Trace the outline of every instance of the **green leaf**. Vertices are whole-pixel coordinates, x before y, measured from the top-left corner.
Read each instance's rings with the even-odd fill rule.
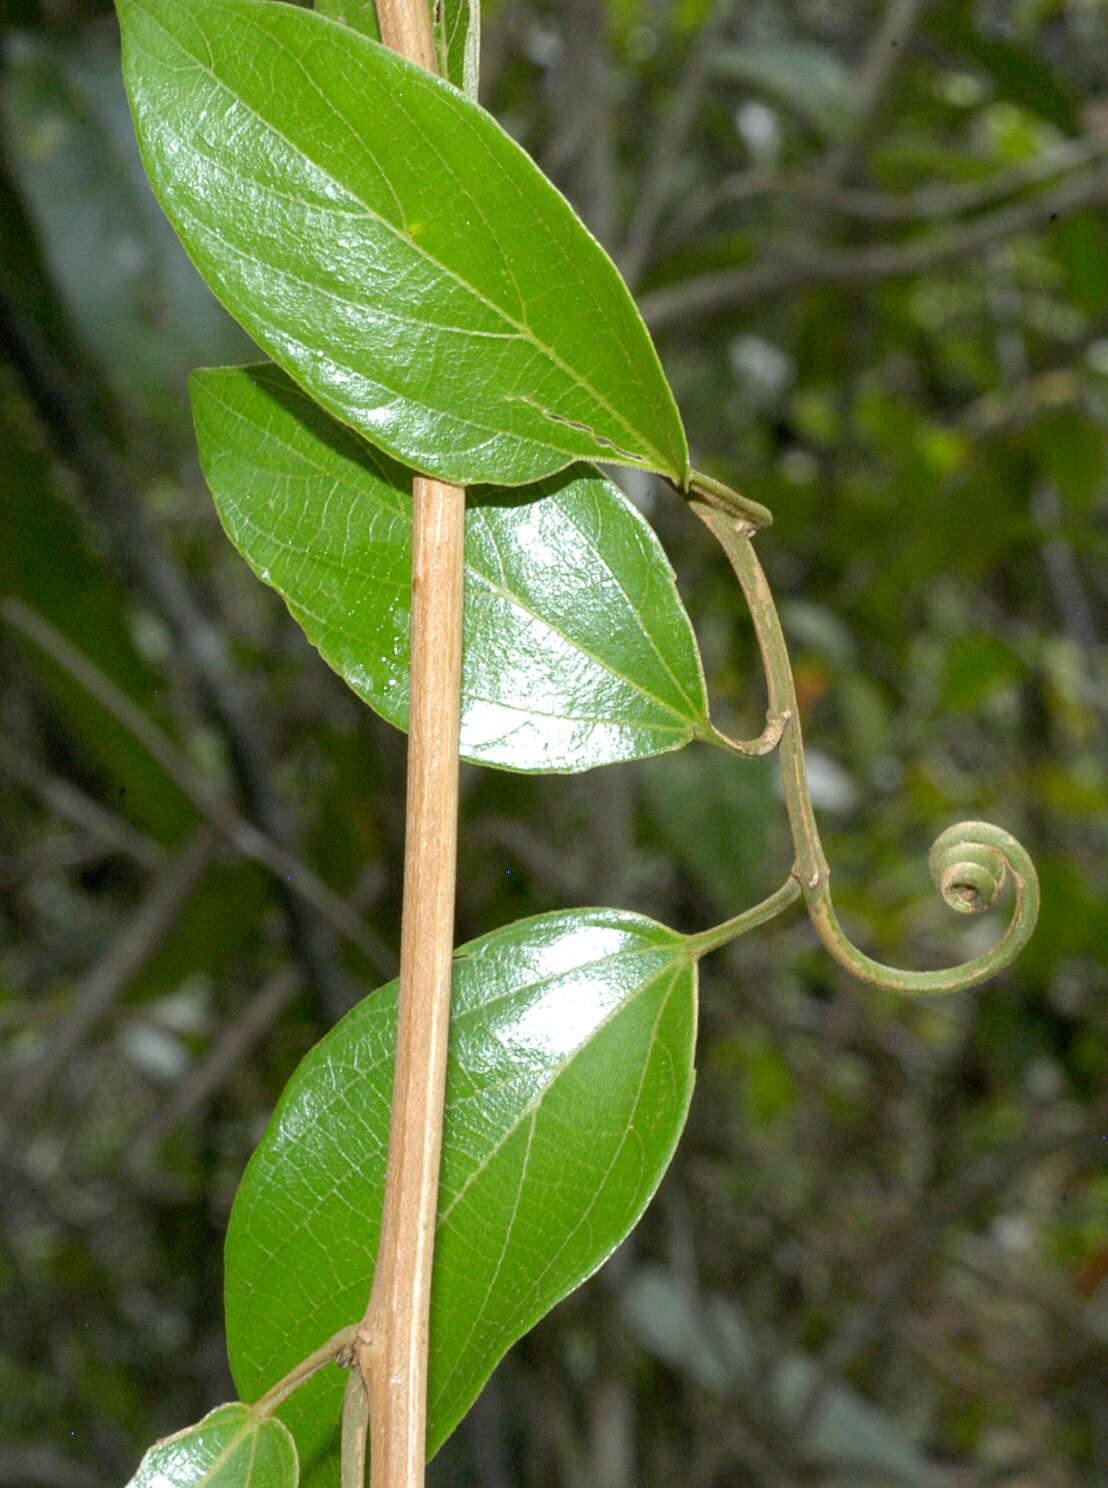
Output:
[[[512,491],[471,490],[467,518],[462,753],[474,761],[523,770],[574,770],[678,748],[708,726],[704,684],[694,633],[676,592],[673,573],[651,528],[616,486],[592,468],[579,466],[535,486]],[[190,381],[202,462],[227,532],[259,575],[278,590],[321,654],[363,699],[400,728],[407,724],[411,553],[411,475],[329,418],[275,367],[203,370]]]
[[[984,632],[976,632],[970,635],[957,637],[948,642],[944,659],[942,704],[944,708],[956,713],[967,714],[979,709],[998,693],[1014,688],[1026,675],[1029,669],[1004,639]]]
[[[282,1422],[273,1418],[260,1418],[250,1407],[233,1402],[216,1408],[199,1422],[155,1444],[144,1456],[129,1488],[296,1488],[298,1477],[297,1451],[293,1438]]]
[[[642,320],[614,266],[562,198],[523,152],[485,112],[451,86],[343,25],[273,0],[120,0],[125,73],[145,162],[161,202],[211,286],[260,344],[324,407],[406,464],[462,485],[486,480],[512,485],[544,477],[581,457],[652,468],[684,483],[689,459],[679,415]]]
[[[433,26],[440,73],[474,101],[478,95],[480,55],[480,0],[433,0]]]
[[[315,9],[317,13],[338,21],[377,41],[381,40],[375,0],[315,0]]]
[[[696,969],[684,937],[636,914],[602,909],[555,913],[520,922],[469,944],[455,960],[453,1014],[430,1340],[429,1450],[434,1452],[468,1408],[505,1349],[601,1264],[637,1221],[671,1159],[692,1096]],[[361,1316],[369,1295],[380,1224],[395,1043],[396,989],[393,983],[362,1002],[307,1056],[289,1084],[236,1197],[227,1243],[226,1299],[229,1353],[237,1384],[247,1399],[259,1395],[338,1330]],[[333,1456],[344,1382],[339,1370],[327,1370],[301,1388],[282,1411],[296,1438],[307,1481],[337,1482]]]

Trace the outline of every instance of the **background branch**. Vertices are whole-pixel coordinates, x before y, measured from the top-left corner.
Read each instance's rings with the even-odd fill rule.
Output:
[[[119,448],[125,443],[124,422],[105,383],[81,352],[49,280],[34,272],[34,259],[23,261],[22,278],[0,258],[0,349],[15,367],[55,450],[75,474],[88,511],[100,518],[123,570],[171,629],[179,655],[195,679],[226,741],[233,775],[248,815],[256,818],[261,834],[291,851],[296,837],[292,816],[273,788],[274,768],[231,665],[225,636],[199,602],[134,493],[134,476]],[[274,885],[287,917],[293,954],[303,958],[310,986],[335,1021],[353,1000],[308,896],[297,894],[279,874]],[[17,199],[0,169],[0,201]]]
[[[43,1100],[93,1028],[125,993],[129,983],[170,930],[211,858],[218,838],[211,826],[205,826],[168,862],[125,927],[116,936],[106,954],[77,989],[57,1027],[53,1029],[46,1049],[18,1081],[13,1094],[14,1104],[30,1110]]]
[[[657,330],[683,319],[721,312],[807,287],[838,284],[850,287],[923,273],[957,261],[1055,220],[1062,214],[1108,202],[1108,177],[1102,169],[1083,172],[1028,200],[1014,203],[982,216],[958,230],[905,243],[875,243],[852,249],[833,250],[806,258],[767,259],[752,265],[691,277],[672,287],[645,292],[639,302],[646,323]]]
[[[43,618],[15,599],[0,600],[0,618],[41,647],[132,733],[204,816],[242,853],[263,866],[303,898],[349,940],[356,945],[377,969],[387,976],[392,956],[371,930],[306,865],[243,818],[201,778],[184,755],[140,707],[124,694],[92,661]]]

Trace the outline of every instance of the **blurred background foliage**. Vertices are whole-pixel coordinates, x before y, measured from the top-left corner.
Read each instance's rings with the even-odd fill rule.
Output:
[[[697,1096],[676,1164],[641,1228],[601,1273],[513,1351],[431,1473],[436,1488],[881,1485],[1059,1488],[1108,1482],[1108,13],[1105,0],[492,0],[485,16],[483,98],[576,203],[634,285],[686,414],[695,459],[777,513],[759,547],[782,604],[842,912],[867,949],[918,966],[971,955],[996,927],[953,922],[926,884],[926,846],[953,819],[982,816],[1014,829],[1038,858],[1046,906],[1037,936],[1017,966],[982,991],[917,1005],[857,985],[828,960],[795,914],[707,962]],[[238,1177],[289,1072],[322,1031],[396,967],[404,742],[344,691],[222,537],[194,457],[183,380],[191,365],[250,358],[249,346],[199,284],[145,188],[119,80],[116,25],[104,0],[7,0],[0,77],[0,1184],[0,1484],[103,1488],[126,1481],[145,1445],[229,1396],[220,1319],[221,1240]],[[772,765],[695,750],[568,779],[464,769],[459,939],[544,909],[591,902],[632,907],[698,929],[769,892],[790,864]],[[725,563],[673,498],[638,479],[630,489],[664,536],[697,628],[720,723],[757,733],[762,702],[751,633]]]

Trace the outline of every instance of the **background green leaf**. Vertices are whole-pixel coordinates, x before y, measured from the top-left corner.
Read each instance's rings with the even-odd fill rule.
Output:
[[[772,830],[781,810],[775,792],[777,761],[769,756],[746,760],[737,766],[734,757],[715,749],[692,749],[675,759],[655,762],[643,770],[643,787],[667,855],[679,862],[693,877],[699,902],[706,899],[723,913],[732,913],[745,902],[753,902],[769,889],[772,873]]]
[[[1000,96],[1043,118],[1062,130],[1072,130],[1077,123],[1078,101],[1076,91],[1054,64],[1048,49],[1024,44],[1008,35],[1005,28],[976,17],[969,5],[959,4],[934,6],[921,16],[921,28],[928,41],[947,49],[965,63],[976,65],[989,80]]]
[[[467,521],[462,753],[475,761],[526,770],[574,770],[677,748],[707,726],[707,700],[694,635],[675,588],[673,573],[651,528],[616,486],[593,468],[577,468],[518,491],[471,491]],[[227,531],[259,575],[279,590],[314,645],[361,697],[399,727],[407,723],[411,552],[411,472],[377,453],[322,412],[277,368],[203,370],[191,382],[202,462]]]
[[[552,473],[578,458],[607,459],[687,479],[687,451],[679,415],[645,328],[619,274],[564,200],[492,118],[452,87],[353,31],[303,9],[251,0],[121,0],[125,72],[145,161],[163,206],[213,289],[261,345],[329,411],[417,469],[466,485],[485,479],[515,485]]]
[[[145,1454],[129,1488],[295,1488],[298,1477],[296,1446],[287,1428],[276,1418],[262,1419],[244,1404],[233,1403],[218,1407],[200,1422],[159,1442]]]
[[[319,14],[341,22],[350,27],[375,40],[380,40],[380,33],[375,0],[315,0],[314,10]]]
[[[474,101],[478,95],[480,56],[480,0],[434,0],[432,11],[434,30],[440,73]]]
[[[943,1488],[946,1475],[927,1461],[907,1428],[877,1410],[846,1385],[831,1385],[824,1390],[818,1408],[806,1417],[805,1404],[820,1381],[812,1360],[780,1339],[769,1376],[759,1379],[757,1388],[764,1390],[779,1418],[790,1423],[798,1440],[823,1466],[828,1484],[849,1483],[850,1488]],[[620,1299],[620,1315],[647,1352],[715,1396],[739,1397],[750,1374],[761,1370],[764,1360],[761,1343],[741,1307],[731,1298],[700,1292],[661,1266],[643,1266]]]
[[[780,100],[826,137],[833,137],[844,130],[852,116],[851,80],[848,70],[827,49],[795,42],[782,34],[772,34],[763,40],[741,47],[722,47],[713,56],[713,68],[719,76],[741,82],[753,91]]]
[[[112,682],[138,703],[148,706],[160,687],[159,671],[139,657],[128,629],[129,590],[103,562],[72,503],[61,498],[52,483],[50,463],[26,420],[26,408],[0,389],[0,502],[3,512],[4,541],[0,545],[0,596],[16,598],[71,640],[89,647]],[[182,839],[195,812],[176,784],[103,706],[59,667],[44,660],[39,648],[25,641],[20,647],[36,667],[43,690],[64,713],[67,731],[80,742],[114,802],[126,798],[130,818],[163,842]]]
[[[213,298],[173,234],[152,193],[133,143],[133,130],[116,49],[103,40],[79,48],[56,37],[27,35],[9,38],[7,75],[0,84],[0,118],[11,170],[40,236],[43,253],[69,311],[86,340],[103,348],[105,377],[117,393],[142,399],[168,428],[180,427],[184,411],[182,394],[187,373],[200,357],[244,358],[250,343]]]
[[[613,910],[581,910],[524,920],[469,944],[457,958],[432,1311],[428,1448],[434,1452],[458,1421],[507,1347],[604,1261],[636,1222],[670,1161],[687,1112],[693,1081],[696,974],[684,937],[638,915]],[[340,1327],[360,1317],[369,1295],[380,1223],[395,1042],[395,983],[360,1003],[307,1057],[292,1078],[239,1190],[228,1234],[226,1296],[229,1354],[243,1395],[255,1398]],[[282,1413],[296,1436],[306,1478],[329,1482],[343,1378],[326,1370],[297,1393]]]

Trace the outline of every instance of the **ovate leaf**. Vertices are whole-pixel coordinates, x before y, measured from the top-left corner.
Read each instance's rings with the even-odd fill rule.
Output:
[[[245,1405],[234,1403],[218,1407],[198,1423],[155,1444],[144,1456],[128,1488],[296,1488],[298,1477],[297,1449],[289,1430],[275,1418],[262,1419]]]
[[[579,457],[653,468],[683,482],[688,474],[687,448],[677,409],[640,316],[614,266],[558,193],[490,116],[451,86],[332,19],[270,0],[120,0],[125,73],[146,165],[162,204],[211,286],[252,335],[316,400],[375,444],[414,467],[454,482],[520,484],[560,470]]]
[[[429,1449],[433,1452],[457,1423],[507,1347],[603,1262],[633,1226],[666,1170],[685,1119],[693,1081],[695,966],[684,937],[640,916],[611,909],[548,914],[507,927],[464,947],[455,962],[454,999],[430,1338]],[[306,1057],[288,1086],[236,1197],[228,1238],[226,1299],[229,1353],[236,1380],[245,1398],[258,1396],[340,1328],[361,1317],[368,1299],[380,1226],[395,1043],[396,994],[394,983],[362,1002]],[[299,1390],[282,1412],[296,1438],[307,1481],[337,1482],[335,1432],[345,1383],[339,1370],[327,1370]]]
[[[617,487],[591,467],[579,467],[516,491],[471,490],[467,515],[465,636],[461,747],[467,759],[523,770],[574,770],[677,748],[708,727],[704,682],[692,627],[677,595],[672,571],[652,530]],[[400,728],[407,724],[411,563],[411,472],[379,454],[330,418],[276,367],[263,366],[194,373],[191,385],[202,463],[226,529],[257,573],[280,592],[320,653],[363,699]]]

